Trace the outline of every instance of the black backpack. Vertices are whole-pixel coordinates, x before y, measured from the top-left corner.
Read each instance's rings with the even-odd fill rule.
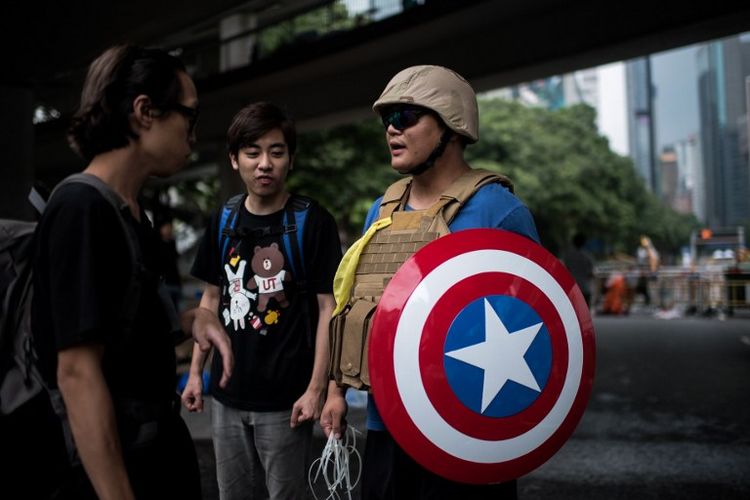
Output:
[[[43,390],[48,392],[54,409],[59,416],[64,417],[64,406],[58,392],[49,390],[38,370],[30,320],[32,296],[32,271],[36,223],[0,219],[0,295],[1,301],[0,332],[0,415],[8,415],[33,398]],[[135,231],[122,215],[127,205],[108,185],[93,175],[80,173],[69,176],[58,185],[55,191],[65,184],[81,183],[94,187],[114,207],[126,238],[133,270],[121,318],[123,328],[127,331],[134,320],[139,299],[143,268],[140,247]],[[177,315],[165,290],[162,286],[159,292],[174,330],[178,324]],[[30,199],[41,215],[46,204],[33,190]]]
[[[1,311],[0,322],[0,415],[8,415],[35,396],[41,391],[44,385],[36,367],[30,324],[31,288],[32,278],[31,274],[34,238],[36,223],[0,219],[0,287]]]

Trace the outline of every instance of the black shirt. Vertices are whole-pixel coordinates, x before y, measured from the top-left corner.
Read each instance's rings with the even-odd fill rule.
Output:
[[[239,210],[236,228],[249,234],[228,243],[225,256],[221,255],[218,231],[220,212],[211,218],[192,269],[192,275],[219,288],[221,296],[218,315],[231,339],[235,360],[233,375],[224,389],[218,387],[221,371],[221,357],[215,350],[211,373],[211,391],[214,397],[225,405],[249,411],[277,411],[289,409],[305,390],[310,380],[314,358],[314,345],[318,316],[317,294],[331,294],[334,275],[341,257],[341,247],[334,218],[314,201],[310,206],[304,226],[298,226],[302,240],[301,252],[304,263],[305,292],[301,292],[296,262],[290,263],[291,253],[287,246],[297,234],[289,232],[287,241],[282,235],[262,235],[252,229],[282,227],[284,210],[262,216],[252,214],[242,205]]]
[[[176,241],[172,239],[168,240],[159,239],[159,249],[161,262],[160,264],[164,274],[163,278],[166,285],[178,287],[182,285],[178,265],[179,255],[177,251]]]
[[[54,388],[57,363],[57,351],[83,344],[100,344],[104,346],[102,369],[113,399],[120,397],[149,401],[169,401],[175,393],[175,362],[174,339],[168,320],[157,293],[158,277],[161,273],[158,250],[159,237],[143,212],[139,224],[126,209],[125,220],[135,228],[140,245],[145,272],[140,273],[142,288],[132,328],[128,334],[123,327],[123,309],[132,274],[132,261],[126,239],[114,208],[95,188],[82,184],[71,184],[62,187],[51,200],[38,226],[34,275],[34,292],[31,321],[43,376]]]

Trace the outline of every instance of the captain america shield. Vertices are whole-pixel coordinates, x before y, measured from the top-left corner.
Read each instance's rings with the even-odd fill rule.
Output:
[[[450,480],[478,484],[502,482],[520,477],[546,462],[569,438],[584,412],[593,384],[595,348],[593,327],[588,307],[572,276],[552,254],[528,239],[505,230],[477,229],[450,234],[431,242],[408,259],[388,283],[375,313],[370,338],[368,359],[372,391],[384,423],[399,445],[422,466]]]

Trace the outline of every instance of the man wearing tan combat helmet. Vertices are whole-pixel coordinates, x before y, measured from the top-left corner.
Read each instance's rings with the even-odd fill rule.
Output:
[[[366,345],[370,314],[383,292],[383,286],[404,261],[392,263],[386,271],[370,265],[379,245],[372,244],[394,232],[411,232],[410,241],[417,241],[419,246],[447,233],[476,228],[498,228],[518,233],[538,243],[538,236],[532,216],[527,208],[512,192],[512,185],[507,178],[485,170],[473,169],[464,158],[465,148],[478,140],[478,109],[475,93],[468,82],[452,70],[438,66],[415,66],[402,70],[393,77],[373,106],[385,126],[385,139],[391,155],[391,167],[404,176],[373,203],[365,223],[365,234],[354,258],[344,258],[334,283],[337,306],[332,324],[332,333],[361,331]],[[385,426],[371,393],[368,398],[367,439],[363,464],[362,499],[485,498],[516,498],[516,481],[490,485],[469,485],[450,481],[425,469],[405,453]],[[326,434],[340,435],[345,428],[346,403],[344,396],[347,387],[369,389],[366,348],[357,366],[363,366],[357,374],[351,370],[352,362],[343,358],[350,355],[337,339],[332,342],[332,368],[327,400],[321,416],[321,424]],[[351,285],[337,290],[337,282]]]

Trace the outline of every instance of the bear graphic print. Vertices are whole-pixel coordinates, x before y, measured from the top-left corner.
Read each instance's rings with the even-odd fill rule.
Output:
[[[291,280],[290,274],[284,270],[284,256],[277,243],[273,243],[267,247],[255,246],[251,264],[251,268],[255,274],[254,279],[254,284],[249,287],[251,289],[258,289],[258,311],[264,312],[270,299],[275,298],[281,308],[286,308],[288,305],[288,301],[284,292],[283,282]]]
[[[232,326],[235,332],[247,330],[266,335],[269,326],[278,324],[281,314],[280,310],[271,308],[275,306],[282,309],[289,307],[289,301],[285,292],[284,283],[292,280],[291,273],[284,269],[285,258],[277,243],[272,243],[266,247],[256,246],[249,266],[252,273],[247,280],[245,274],[248,262],[235,256],[223,267],[226,274],[228,302],[222,312],[225,325]],[[274,298],[275,304],[270,300]]]

